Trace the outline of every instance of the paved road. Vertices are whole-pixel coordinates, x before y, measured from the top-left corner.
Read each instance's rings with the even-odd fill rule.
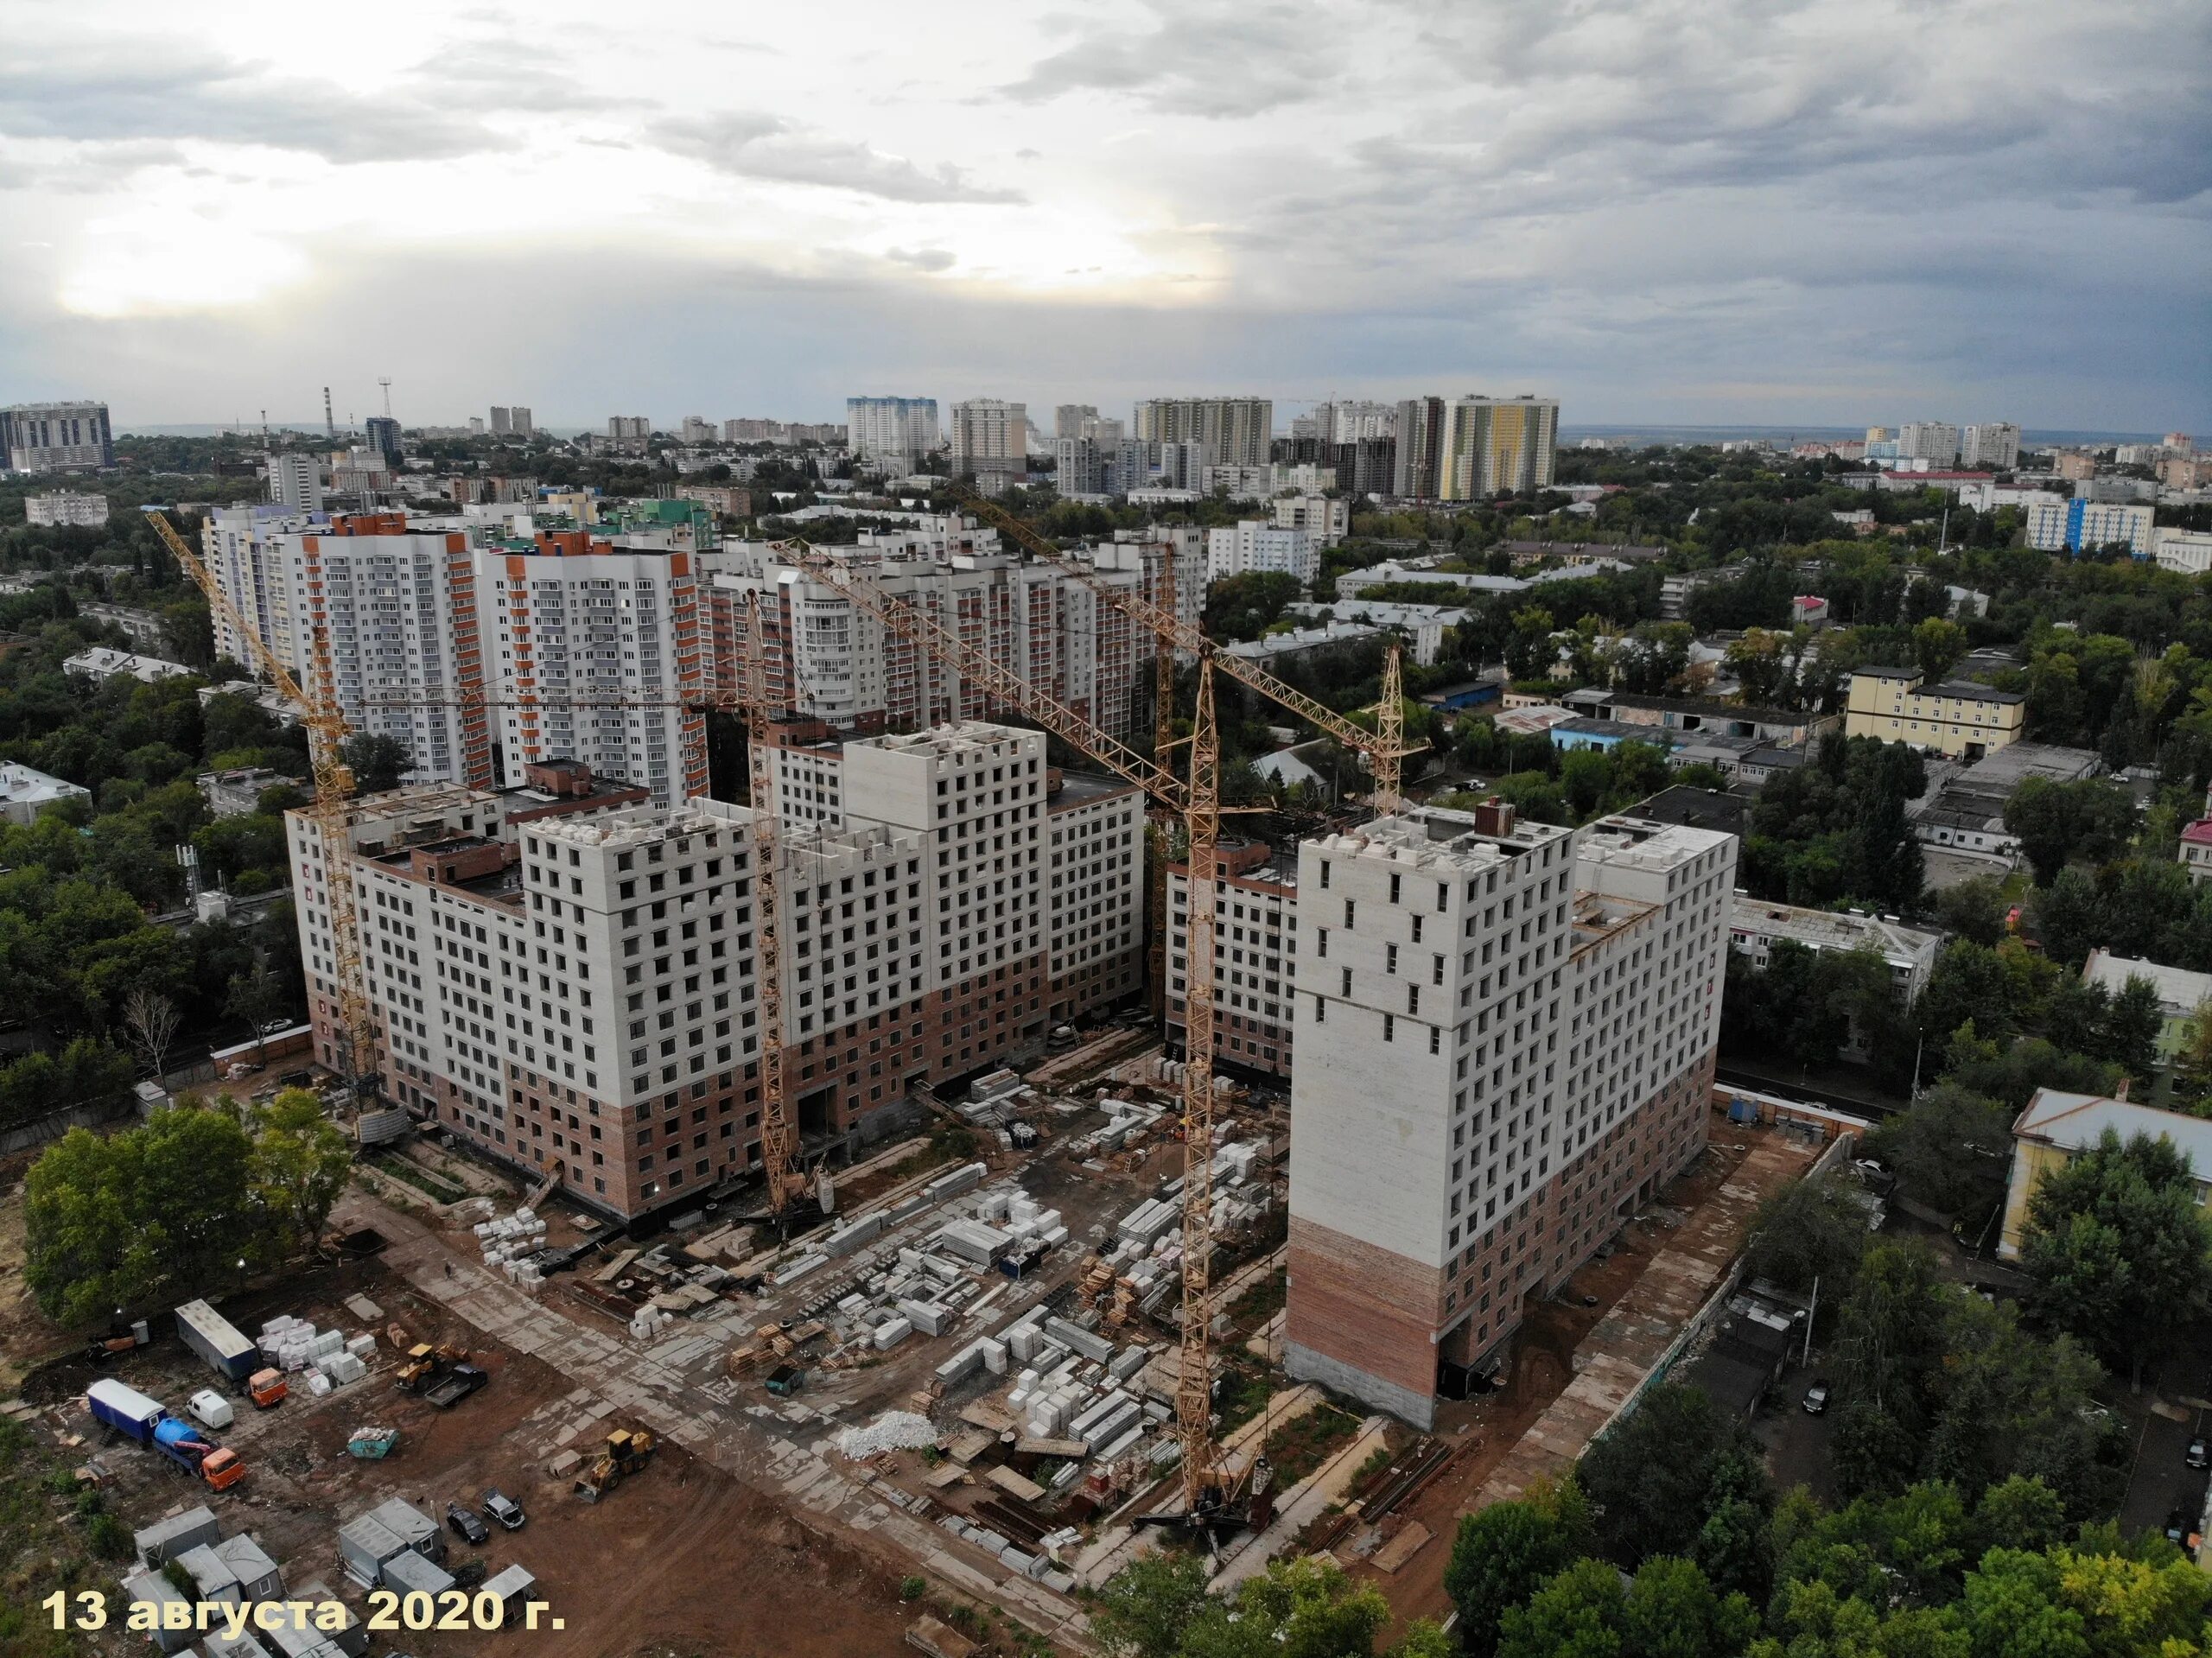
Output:
[[[840,1529],[849,1541],[890,1560],[902,1572],[918,1564],[950,1586],[1000,1604],[1056,1642],[1087,1648],[1087,1622],[1073,1602],[1007,1568],[906,1510],[911,1498],[861,1471],[850,1475],[829,1463],[821,1415],[801,1404],[741,1403],[721,1356],[750,1335],[754,1320],[734,1307],[699,1321],[680,1321],[652,1343],[621,1340],[573,1321],[447,1246],[444,1238],[404,1213],[351,1191],[334,1211],[338,1227],[372,1226],[390,1242],[380,1259],[425,1295],[511,1348],[532,1355],[581,1384],[571,1398],[582,1426],[615,1410],[634,1417],[757,1490],[780,1497],[802,1521]]]

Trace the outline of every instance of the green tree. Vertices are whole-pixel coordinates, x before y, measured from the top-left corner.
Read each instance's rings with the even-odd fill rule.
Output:
[[[235,1116],[193,1106],[157,1110],[144,1126],[105,1137],[76,1128],[48,1147],[31,1170],[25,1191],[26,1282],[49,1318],[77,1324],[113,1310],[147,1307],[158,1298],[187,1299],[235,1272],[237,1261],[258,1255],[265,1240],[264,1221],[251,1183],[251,1145]]]
[[[393,738],[379,734],[355,735],[346,740],[342,751],[343,759],[353,776],[355,792],[360,796],[382,792],[397,787],[403,773],[413,764],[408,748]]]
[[[2027,1304],[2037,1317],[2074,1335],[2139,1385],[2144,1367],[2212,1301],[2212,1240],[2198,1205],[2189,1160],[2167,1140],[2139,1135],[2125,1143],[2109,1129],[2094,1147],[2046,1174],[2030,1195],[2022,1260],[2031,1285]]]
[[[1955,622],[1936,616],[1922,620],[1912,631],[1912,643],[1915,657],[1929,685],[1941,682],[1965,652],[1968,643],[1965,630]]]
[[[1185,1629],[1206,1603],[1210,1572],[1202,1557],[1181,1552],[1142,1555],[1113,1576],[1101,1590],[1090,1614],[1093,1629],[1104,1650],[1115,1658],[1176,1658]]]
[[[1486,1658],[1496,1650],[1503,1619],[1508,1611],[1524,1604],[1546,1581],[1563,1571],[1595,1545],[1587,1505],[1572,1478],[1556,1486],[1540,1481],[1521,1500],[1497,1503],[1460,1519],[1444,1583],[1460,1616],[1457,1629],[1462,1650],[1476,1658]]]
[[[353,1147],[346,1135],[325,1116],[319,1096],[304,1089],[286,1089],[252,1115],[251,1183],[263,1209],[292,1249],[302,1249],[315,1242],[338,1195],[342,1191],[353,1164]]]
[[[2175,1109],[2202,1116],[2212,1116],[2212,999],[2199,1004],[2184,1027],[2183,1038],[2173,1057],[2171,1075],[2171,1102]]]
[[[2012,1158],[2011,1124],[2014,1114],[1998,1102],[1947,1080],[1929,1089],[1907,1110],[1883,1121],[1868,1137],[1868,1150],[1891,1168],[1907,1197],[1945,1214],[1973,1217],[1985,1215],[2003,1199]]]
[[[1761,1509],[1771,1506],[1771,1493],[1756,1473],[1763,1456],[1744,1424],[1719,1409],[1706,1394],[1694,1387],[1668,1383],[1648,1389],[1637,1408],[1584,1452],[1576,1480],[1592,1506],[1599,1543],[1608,1557],[1627,1566],[1657,1554],[1688,1556],[1695,1547],[1716,1488],[1738,1493],[1748,1490]]]
[[[1786,1289],[1809,1292],[1819,1280],[1827,1296],[1840,1299],[1847,1288],[1867,1245],[1867,1212],[1863,1188],[1852,1174],[1832,1171],[1783,1187],[1764,1201],[1753,1217],[1745,1248],[1746,1271],[1752,1276],[1771,1281]]]
[[[1154,1557],[1138,1560],[1109,1579],[1092,1612],[1093,1628],[1103,1649],[1116,1658],[1373,1658],[1376,1638],[1391,1617],[1389,1603],[1372,1585],[1356,1586],[1338,1565],[1313,1559],[1277,1560],[1239,1585],[1226,1600],[1206,1593],[1207,1566],[1198,1557]],[[1416,1621],[1387,1658],[1449,1658],[1450,1642],[1433,1624]]]
[[[265,1036],[283,1025],[286,1014],[288,996],[284,987],[267,967],[257,966],[251,971],[232,979],[225,1006],[226,1013],[248,1025],[256,1045],[256,1064],[265,1064]]]
[[[2019,785],[2007,801],[2003,816],[2006,829],[2018,838],[2032,866],[2037,885],[2048,887],[2069,862],[2078,857],[2095,863],[2113,857],[2124,847],[2134,826],[2136,807],[2125,788],[2103,779],[2085,779],[2063,783],[2032,777]]]

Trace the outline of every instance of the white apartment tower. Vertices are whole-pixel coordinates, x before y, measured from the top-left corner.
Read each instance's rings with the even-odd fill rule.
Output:
[[[1310,584],[1319,569],[1319,554],[1313,539],[1305,527],[1283,527],[1262,520],[1242,520],[1233,525],[1214,527],[1208,531],[1209,581],[1250,574],[1285,574],[1294,577],[1302,584]]]
[[[939,447],[938,413],[935,398],[891,397],[858,397],[847,399],[849,442],[855,457],[870,457],[890,467],[906,467]]]
[[[1528,1297],[1550,1292],[1704,1148],[1736,851],[1734,836],[1622,817],[1574,830],[1516,823],[1510,807],[1488,805],[1471,814],[1418,809],[1303,845],[1298,870],[1287,1350],[1288,1368],[1426,1427],[1444,1366],[1485,1369],[1518,1325]]]
[[[1963,429],[1960,445],[1960,464],[1965,468],[2009,471],[2018,467],[2020,448],[2020,428],[2014,422],[1972,423]]]
[[[1942,422],[1923,421],[1905,422],[1897,439],[1899,458],[1923,460],[1946,468],[1957,461],[1961,452],[1961,431],[1957,425]]]

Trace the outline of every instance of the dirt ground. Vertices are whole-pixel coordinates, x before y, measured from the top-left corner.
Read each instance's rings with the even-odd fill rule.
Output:
[[[1742,1227],[1733,1208],[1710,1203],[1745,1161],[1744,1130],[1715,1115],[1711,1144],[1693,1170],[1661,1191],[1657,1201],[1618,1234],[1607,1257],[1586,1262],[1559,1296],[1537,1305],[1515,1338],[1510,1372],[1498,1391],[1463,1401],[1440,1404],[1434,1434],[1456,1447],[1452,1464],[1400,1514],[1427,1527],[1433,1539],[1395,1573],[1382,1572],[1363,1560],[1347,1562],[1355,1575],[1370,1579],[1387,1594],[1398,1617],[1391,1639],[1411,1617],[1442,1618],[1452,1610],[1442,1584],[1459,1516],[1503,1461],[1573,1379],[1576,1351],[1661,1251],[1702,1242],[1720,1242],[1724,1228],[1739,1244]]]
[[[485,1346],[480,1335],[454,1327],[373,1263],[323,1272],[285,1294],[264,1293],[232,1310],[237,1318],[288,1312],[358,1334],[367,1323],[343,1305],[346,1294],[365,1293],[381,1308],[376,1366],[364,1381],[317,1401],[301,1392],[268,1413],[238,1401],[238,1420],[219,1436],[248,1462],[249,1479],[236,1491],[209,1495],[166,1463],[125,1442],[106,1447],[76,1400],[92,1372],[70,1364],[40,1374],[30,1392],[54,1407],[41,1421],[60,1420],[115,1472],[110,1502],[133,1528],[206,1499],[229,1530],[250,1530],[281,1566],[290,1593],[318,1582],[364,1616],[365,1598],[339,1568],[337,1526],[392,1495],[442,1520],[448,1502],[473,1505],[494,1485],[524,1507],[527,1524],[477,1550],[448,1529],[448,1564],[481,1554],[492,1572],[519,1562],[539,1578],[541,1597],[566,1628],[467,1634],[397,1633],[372,1636],[372,1651],[403,1648],[420,1658],[530,1652],[533,1658],[615,1658],[621,1655],[838,1655],[894,1649],[909,1619],[898,1606],[897,1581],[881,1565],[798,1526],[780,1506],[674,1445],[664,1444],[647,1469],[590,1506],[540,1471],[572,1382],[532,1357]],[[392,1388],[393,1351],[382,1327],[396,1320],[415,1338],[463,1340],[493,1380],[446,1413]],[[172,1340],[133,1355],[112,1374],[175,1407],[216,1377]],[[400,1445],[385,1462],[358,1462],[345,1449],[351,1430],[364,1424],[399,1428]]]

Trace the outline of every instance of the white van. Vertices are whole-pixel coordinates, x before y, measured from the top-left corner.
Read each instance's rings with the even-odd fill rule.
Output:
[[[222,1394],[212,1389],[203,1389],[192,1395],[188,1401],[188,1409],[202,1424],[212,1429],[220,1429],[231,1426],[235,1418],[232,1405]]]

